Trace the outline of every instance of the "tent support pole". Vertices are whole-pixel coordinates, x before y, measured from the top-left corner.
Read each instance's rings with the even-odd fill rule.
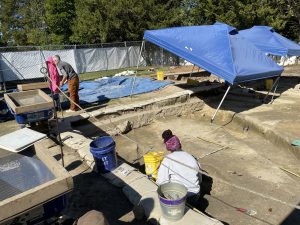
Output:
[[[139,66],[142,53],[144,46],[145,42],[143,39],[139,54],[137,65],[136,69],[136,73],[135,73],[131,87],[130,99],[131,98],[132,98],[133,91],[135,83],[136,78],[138,71]]]
[[[195,67],[195,64],[193,64],[193,67],[191,72],[190,73],[189,77],[191,77]]]
[[[271,100],[270,104],[271,103],[272,105],[273,101],[274,95],[276,93],[278,85],[279,85],[280,77],[279,75],[278,80],[276,86],[275,86]]]
[[[275,85],[275,88],[272,96],[271,103],[272,103],[274,96],[274,95],[276,92],[278,86],[279,80],[281,76],[282,75],[278,76],[274,83],[273,84],[271,88],[268,92],[264,99],[263,98],[263,102],[264,104],[266,100],[269,95],[270,91],[271,92]],[[286,56],[288,55],[284,56],[284,58],[282,66],[284,67],[284,64],[288,56]]]
[[[216,110],[211,119],[211,124],[213,122],[216,115],[223,102],[227,95],[231,87],[231,85],[229,85],[223,97]]]
[[[274,95],[276,92],[280,78],[282,76],[278,76],[273,84],[271,88],[268,92],[266,96],[264,97],[263,102],[265,103],[266,100],[270,93],[270,91],[271,93],[274,87],[275,87],[272,98],[271,102],[273,99]]]

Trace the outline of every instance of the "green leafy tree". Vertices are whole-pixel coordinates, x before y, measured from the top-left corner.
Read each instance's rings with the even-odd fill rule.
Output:
[[[291,17],[289,21],[288,22],[290,29],[287,29],[294,37],[296,39],[300,42],[300,4],[299,0],[288,0],[288,8],[291,14]]]
[[[74,20],[75,14],[75,5],[74,0],[45,0],[45,13],[48,35],[49,33],[49,39],[52,44],[67,44],[69,43],[69,39],[72,34],[71,26],[72,26]]]
[[[2,0],[1,3],[0,13],[1,39],[2,45],[35,45],[46,44],[45,25],[43,14],[43,0]]]
[[[141,40],[145,29],[156,26],[158,21],[156,16],[159,12],[157,11],[153,0],[110,0],[112,1],[104,0],[87,0],[83,1],[77,0],[75,4],[76,12],[76,19],[73,25],[73,33],[71,40],[76,43],[84,43],[82,44],[91,43],[107,42],[118,41],[126,41]]]
[[[43,45],[48,44],[48,38],[46,28],[45,17],[44,0],[29,0],[25,1],[23,0],[23,4],[19,7],[18,12],[19,17],[18,22],[19,27],[20,27],[19,31],[19,35],[23,35],[24,39],[25,37],[26,44],[31,45]]]
[[[212,24],[216,21],[220,21],[241,29],[249,28],[255,25],[268,25],[274,27],[277,31],[290,38],[300,40],[300,5],[299,0],[189,0],[0,0],[0,45],[25,45],[66,44],[72,43],[85,44],[105,42],[124,41],[141,40],[143,36],[144,30],[187,25],[191,25]]]
[[[109,25],[112,21],[112,17],[115,17],[111,13],[107,11],[109,8],[107,4],[111,5],[111,2],[102,0],[87,0],[83,1],[79,0],[75,0],[75,8],[76,18],[73,24],[72,28],[73,34],[70,38],[72,42],[76,43],[85,44],[90,44],[104,42],[106,42],[109,31]]]
[[[111,13],[116,16],[114,16],[113,24],[110,26],[112,29],[112,35],[108,35],[108,41],[115,40],[121,41],[136,40],[141,40],[143,36],[144,31],[154,26],[153,22],[155,21],[155,16],[157,12],[155,2],[151,0],[118,0],[116,6],[115,11]]]
[[[199,16],[199,24],[211,24],[216,21],[220,21],[226,23],[235,27],[238,29],[244,29],[249,28],[255,25],[266,25],[271,26],[281,33],[290,37],[292,32],[287,32],[290,30],[291,10],[289,6],[285,0],[238,0],[234,1],[228,0],[199,0],[198,4],[196,4],[196,10]],[[298,0],[289,0],[295,2]],[[295,6],[292,8],[295,9]]]
[[[1,0],[0,3],[0,31],[1,45],[2,45],[14,44],[14,39],[13,34],[14,30],[16,27],[16,15],[17,1],[15,0]]]

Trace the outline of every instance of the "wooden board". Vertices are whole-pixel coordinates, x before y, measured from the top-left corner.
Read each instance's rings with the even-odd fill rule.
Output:
[[[169,76],[173,75],[176,76],[181,75],[185,75],[196,74],[204,71],[206,70],[201,70],[197,71],[186,71],[182,72],[170,73],[166,73],[165,76]]]
[[[193,71],[186,72],[170,73],[165,74],[165,77],[171,79],[176,80],[174,79],[178,80],[181,80],[181,78],[185,78],[187,79],[189,77],[195,77],[208,76],[212,73],[207,72],[209,71],[202,70],[198,70],[200,71],[195,71],[191,72]]]
[[[39,90],[32,90],[28,91],[16,92],[4,94],[4,97],[6,102],[13,111],[17,114],[27,113],[32,112],[53,108],[53,103],[52,98],[42,91],[43,90],[37,89]],[[21,100],[24,98],[30,98],[31,95],[34,98],[36,96],[40,97],[38,98],[44,100],[41,102],[26,104],[27,105],[22,105],[18,104],[18,99]]]
[[[0,138],[0,148],[1,148],[8,151],[15,152],[19,152],[27,148],[32,145],[36,142],[46,138],[46,135],[42,133],[32,130],[28,128],[23,128],[2,136]]]
[[[48,88],[49,85],[48,82],[35,82],[37,83],[21,84],[17,85],[17,89],[20,91],[32,90],[39,89]]]

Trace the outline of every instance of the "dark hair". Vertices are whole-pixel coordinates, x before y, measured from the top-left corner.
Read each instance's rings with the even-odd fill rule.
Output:
[[[172,136],[173,138],[173,134],[171,130],[169,129],[167,130],[166,130],[162,133],[162,137],[164,140],[164,142],[168,141]]]
[[[61,61],[61,59],[59,55],[54,55],[53,57],[58,59],[58,61]]]

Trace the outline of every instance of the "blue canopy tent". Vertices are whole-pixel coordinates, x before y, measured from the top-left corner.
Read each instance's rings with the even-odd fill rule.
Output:
[[[271,54],[277,56],[300,56],[300,45],[294,42],[275,32],[275,31],[272,27],[266,26],[253,26],[252,28],[239,31],[240,34],[244,37],[250,41],[258,48],[262,51],[268,54]]]
[[[259,49],[267,54],[270,54],[276,56],[300,56],[300,45],[294,42],[275,32],[274,28],[267,26],[253,26],[252,28],[239,31],[241,35],[253,43]],[[269,93],[274,89],[275,93],[279,83],[280,75],[273,84],[267,95],[264,100],[268,97]]]
[[[180,57],[222,78],[229,84],[227,90],[216,111],[212,118],[212,122],[232,85],[244,82],[278,76],[282,73],[283,68],[277,65],[276,63],[266,56],[250,42],[240,35],[236,29],[224,24],[217,24],[213,25],[193,26],[170,28],[144,31],[144,39],[155,44]]]

